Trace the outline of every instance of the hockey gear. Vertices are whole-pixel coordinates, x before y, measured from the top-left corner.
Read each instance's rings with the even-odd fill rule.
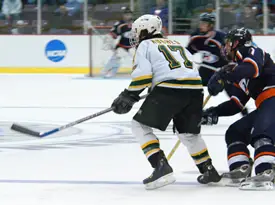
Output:
[[[268,190],[273,190],[273,181],[275,176],[274,171],[275,170],[269,169],[253,177],[249,177],[247,178],[242,182],[241,183],[239,188],[242,190],[259,190],[263,191]]]
[[[132,92],[125,89],[113,102],[111,107],[113,107],[113,111],[117,114],[124,114],[129,112],[132,108],[133,104],[139,101],[140,99],[140,97]]]
[[[227,186],[232,186],[236,187],[240,186],[240,183],[248,177],[251,176],[252,168],[253,167],[249,164],[245,164],[240,167],[229,172],[224,173],[222,174],[222,178],[220,182],[222,185]]]
[[[252,36],[250,32],[246,29],[245,28],[242,28],[238,29],[230,30],[225,39],[225,45],[224,49],[225,49],[224,53],[226,58],[229,60],[234,59],[236,54],[236,51],[244,47],[249,47],[253,45],[252,40]]]
[[[120,66],[120,60],[121,60],[119,56],[118,57],[116,50],[105,66],[102,71],[102,76],[105,78],[109,78],[114,77],[118,70]]]
[[[130,39],[130,43],[132,47],[136,47],[142,40],[148,39],[157,34],[161,35],[162,25],[162,21],[159,16],[146,14],[140,17],[136,20],[134,22],[132,26],[132,35]]]
[[[200,166],[201,166],[200,170],[203,174],[198,177],[197,180],[199,183],[203,184],[207,184],[212,182],[216,183],[220,181],[221,179],[221,177],[216,170],[212,164],[211,159],[208,159],[207,161],[199,165]]]
[[[26,134],[36,137],[42,138],[60,131],[73,126],[81,123],[99,116],[109,112],[113,110],[113,108],[111,107],[96,113],[80,119],[78,120],[65,125],[46,132],[38,132],[25,127],[18,124],[13,124],[11,128],[13,130]]]
[[[178,140],[170,152],[167,157],[168,160],[170,160],[173,155],[178,148],[181,143],[181,142],[182,141]],[[206,103],[207,104],[211,97],[211,95],[208,95],[204,101],[203,103],[203,107],[205,107]],[[174,124],[173,127],[173,132],[176,133],[176,128]],[[200,125],[201,124],[197,125],[200,126]]]
[[[220,72],[216,72],[210,79],[207,86],[208,87],[208,91],[210,95],[215,96],[220,92],[222,92],[224,88],[224,81],[222,79],[221,74]]]
[[[175,177],[173,175],[173,170],[171,166],[169,165],[167,160],[162,150],[159,153],[159,158],[157,164],[157,165],[154,170],[150,177],[147,178],[143,180],[143,184],[144,184],[146,189],[149,190],[156,189],[173,183],[176,181]]]
[[[115,108],[111,107],[101,111],[88,116],[72,122],[55,129],[45,132],[41,132],[35,131],[21,125],[17,124],[14,123],[11,127],[11,129],[21,133],[27,134],[32,136],[42,138],[50,135],[68,128],[81,123],[97,117],[101,115],[105,114],[111,111]],[[147,94],[142,96],[141,95],[140,99],[144,99],[145,98],[149,95]]]
[[[214,125],[218,123],[218,116],[217,112],[216,112],[214,107],[211,107],[203,111],[201,124],[204,125]]]
[[[236,50],[241,48],[242,47],[247,47],[252,46],[252,36],[248,29],[242,28],[238,29],[234,29],[230,31],[229,32],[225,38],[226,39],[226,43],[229,43],[230,47],[231,45],[231,50]]]
[[[211,13],[201,13],[199,17],[200,21],[207,22],[211,24],[215,24],[216,18],[215,20],[215,15]]]
[[[133,13],[129,7],[122,7],[122,10],[124,14],[133,14]]]

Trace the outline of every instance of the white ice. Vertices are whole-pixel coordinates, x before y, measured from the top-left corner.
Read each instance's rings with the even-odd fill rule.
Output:
[[[14,122],[22,123],[38,130],[45,130],[57,127],[106,108],[110,105],[113,100],[129,83],[130,79],[105,80],[88,78],[82,76],[48,75],[0,75],[0,82],[0,178],[0,205],[124,205],[179,204],[187,205],[206,204],[232,205],[243,204],[274,204],[275,195],[273,191],[267,192],[247,192],[241,191],[236,188],[208,186],[199,185],[196,181],[198,171],[183,145],[177,150],[171,161],[177,180],[176,184],[152,191],[146,191],[141,182],[151,174],[152,170],[135,139],[131,136],[130,121],[140,104],[137,104],[129,114],[121,115],[110,113],[74,127],[60,133],[44,139],[35,139],[9,130],[9,126]],[[207,144],[215,166],[221,172],[227,170],[226,147],[224,140],[224,134],[227,127],[240,116],[237,115],[231,118],[222,118],[219,126],[203,127],[202,134]],[[172,134],[171,127],[165,132],[155,131],[161,142],[161,146],[167,155],[178,139]],[[224,95],[209,100],[208,108],[228,98]],[[249,103],[250,110],[254,107],[252,103]]]

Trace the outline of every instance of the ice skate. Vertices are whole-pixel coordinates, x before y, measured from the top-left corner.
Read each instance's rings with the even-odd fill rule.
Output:
[[[238,187],[242,181],[246,179],[247,177],[251,176],[252,167],[248,164],[244,164],[244,165],[229,172],[224,173],[222,174],[222,178],[220,182],[222,185],[227,186],[231,186]]]
[[[162,156],[159,161],[157,166],[154,170],[150,177],[147,178],[143,180],[143,184],[144,184],[146,189],[149,190],[156,189],[173,183],[177,180],[175,178],[173,175],[173,170],[171,166],[169,165],[167,159],[166,160],[165,156]]]
[[[269,190],[273,190],[274,174],[274,170],[272,169],[270,169],[258,174],[255,176],[246,178],[243,182],[241,182],[239,189],[242,190],[259,190],[264,191]]]
[[[203,174],[198,177],[197,180],[199,183],[203,184],[207,184],[212,182],[216,183],[220,181],[221,177],[218,173],[215,168],[212,164],[211,159],[208,159],[207,161],[203,163],[202,168]]]

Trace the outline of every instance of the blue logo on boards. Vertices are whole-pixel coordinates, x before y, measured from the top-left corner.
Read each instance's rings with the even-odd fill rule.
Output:
[[[51,41],[47,43],[45,50],[45,54],[50,61],[54,62],[58,62],[62,61],[65,57],[67,53],[67,49],[65,45],[62,41],[58,40],[51,40]]]

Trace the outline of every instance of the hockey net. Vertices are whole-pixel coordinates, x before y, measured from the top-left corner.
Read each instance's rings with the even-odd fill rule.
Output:
[[[89,76],[98,76],[100,75],[102,70],[114,54],[114,50],[113,50],[111,45],[115,45],[115,42],[110,42],[110,34],[109,34],[112,27],[110,26],[94,26],[89,28],[89,46],[90,52],[89,72]],[[118,75],[129,75],[131,71],[132,61],[132,57],[131,55],[123,54],[121,58],[120,59],[120,67],[118,71]]]

